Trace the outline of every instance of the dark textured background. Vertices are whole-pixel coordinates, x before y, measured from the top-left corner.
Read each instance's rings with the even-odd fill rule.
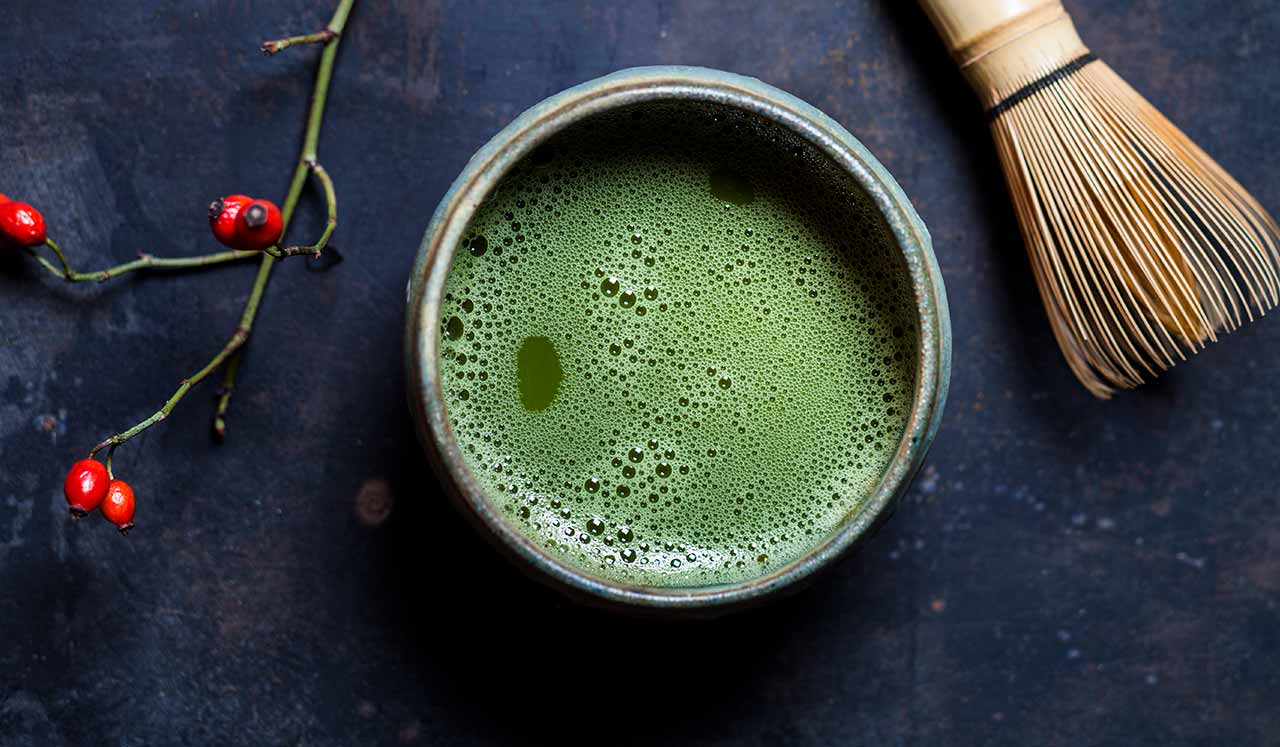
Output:
[[[225,446],[209,440],[210,386],[195,392],[166,423],[120,451],[118,465],[140,494],[139,529],[125,540],[97,520],[69,523],[59,485],[67,465],[100,438],[145,416],[224,343],[252,281],[252,266],[67,288],[24,259],[0,261],[0,736],[3,744],[486,744],[579,737],[607,743],[879,744],[1271,743],[1280,738],[1280,516],[1275,509],[1280,322],[1271,318],[1242,330],[1155,385],[1107,404],[1088,397],[1063,366],[1039,305],[979,110],[914,4],[899,0],[824,2],[449,3],[391,0],[358,5],[342,50],[320,153],[338,185],[343,222],[335,238],[349,260],[325,275],[292,261],[277,272],[245,364]],[[523,579],[472,534],[443,501],[417,447],[403,401],[400,343],[405,278],[431,210],[471,153],[526,106],[565,87],[628,65],[695,63],[757,76],[821,107],[862,139],[900,181],[931,229],[951,300],[956,352],[950,404],[927,467],[899,514],[865,548],[803,594],[757,613],[701,625],[638,624],[582,611]],[[75,260],[86,268],[126,260],[138,249],[184,255],[213,249],[202,210],[213,195],[233,191],[282,196],[296,150],[316,49],[265,59],[254,50],[261,39],[321,26],[329,1],[92,2],[10,0],[0,22],[0,190],[40,205]],[[1270,206],[1280,206],[1275,114],[1280,110],[1280,6],[1261,0],[1207,2],[1070,0],[1084,39]]]

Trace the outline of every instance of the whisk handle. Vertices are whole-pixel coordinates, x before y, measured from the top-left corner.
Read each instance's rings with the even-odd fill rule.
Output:
[[[919,0],[969,82],[986,108],[992,112],[1029,82],[1047,78],[1079,62],[1089,54],[1060,0]]]
[[[961,68],[966,68],[993,52],[1044,27],[1066,18],[1067,14],[1060,0],[920,0],[920,3]]]

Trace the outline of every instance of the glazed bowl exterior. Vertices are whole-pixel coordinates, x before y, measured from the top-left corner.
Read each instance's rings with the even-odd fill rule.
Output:
[[[921,465],[937,429],[945,402],[951,367],[951,330],[946,296],[928,231],[897,183],[867,149],[840,125],[807,103],[756,79],[704,68],[666,66],[627,69],[565,90],[530,108],[490,140],[470,160],[437,207],[423,240],[408,286],[405,346],[409,402],[421,443],[456,506],[494,545],[536,578],[588,603],[671,616],[709,616],[755,604],[793,589],[857,545],[890,514]],[[826,539],[801,558],[770,573],[740,583],[700,587],[651,587],[628,585],[595,577],[550,555],[507,523],[467,466],[453,433],[441,386],[439,363],[439,335],[445,284],[454,256],[476,211],[512,167],[555,134],[576,123],[620,107],[659,101],[684,101],[731,107],[787,128],[825,154],[865,190],[866,198],[881,213],[902,255],[916,302],[919,345],[913,406],[896,454],[873,493]]]

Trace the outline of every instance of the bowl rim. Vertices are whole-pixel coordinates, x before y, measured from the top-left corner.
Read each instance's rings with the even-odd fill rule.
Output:
[[[453,500],[467,519],[510,558],[536,578],[585,602],[616,608],[714,614],[751,605],[791,590],[855,546],[887,518],[919,469],[936,432],[946,400],[951,364],[951,327],[945,290],[927,229],[899,185],[873,155],[841,125],[802,100],[754,78],[706,68],[679,66],[633,67],[574,86],[544,100],[524,112],[474,154],[440,202],[425,233],[407,286],[405,348],[408,398],[419,440]],[[828,156],[862,187],[885,220],[906,263],[917,308],[920,341],[913,407],[894,458],[869,498],[823,541],[801,557],[765,575],[732,584],[696,587],[653,587],[625,584],[594,576],[551,555],[508,523],[466,466],[446,412],[438,368],[438,337],[445,283],[456,250],[477,210],[510,169],[563,128],[608,110],[636,103],[671,99],[699,101],[729,106],[784,126]]]

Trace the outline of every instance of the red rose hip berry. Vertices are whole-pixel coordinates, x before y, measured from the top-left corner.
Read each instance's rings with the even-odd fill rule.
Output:
[[[127,483],[121,480],[112,480],[109,485],[106,496],[101,505],[101,511],[104,518],[117,526],[122,534],[127,534],[129,530],[133,528],[133,519],[135,511],[135,499],[133,491]]]
[[[27,203],[11,200],[0,205],[0,232],[11,241],[22,246],[35,246],[45,243],[47,237],[45,221],[40,212]]]
[[[211,230],[220,243],[232,249],[244,249],[242,243],[238,240],[236,232],[236,224],[237,218],[242,209],[253,201],[251,197],[245,195],[233,194],[214,200],[209,207],[209,217]]]
[[[244,249],[262,250],[277,244],[283,235],[284,225],[280,209],[273,203],[266,200],[254,200],[241,211],[236,222],[236,234]]]
[[[93,459],[85,459],[75,463],[64,480],[64,494],[69,505],[71,514],[77,518],[81,518],[99,506],[108,492],[110,480],[105,465]]]

